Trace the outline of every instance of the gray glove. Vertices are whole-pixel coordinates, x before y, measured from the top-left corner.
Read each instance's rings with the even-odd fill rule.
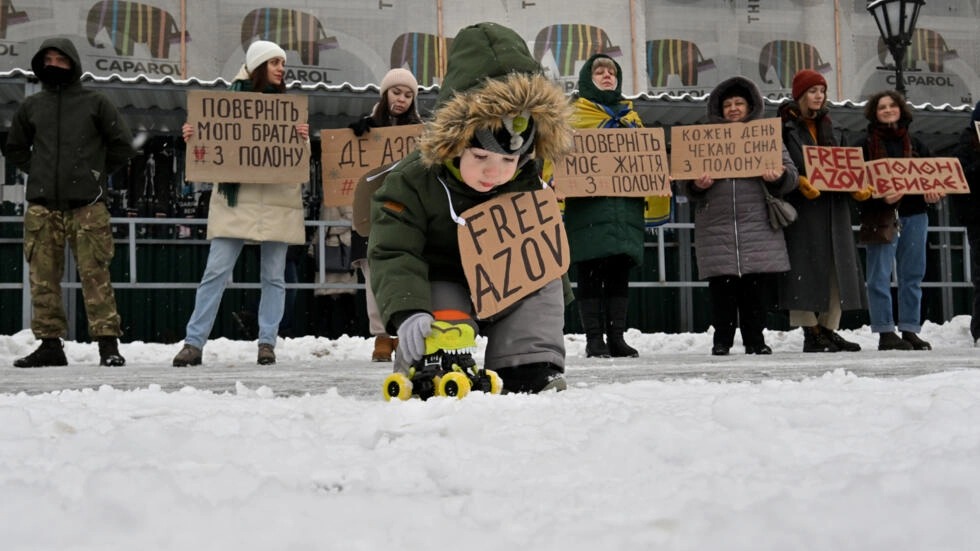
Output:
[[[431,332],[434,319],[432,315],[426,312],[419,312],[408,317],[397,329],[398,343],[398,351],[404,358],[407,363],[411,364],[421,359],[425,352],[425,339]]]

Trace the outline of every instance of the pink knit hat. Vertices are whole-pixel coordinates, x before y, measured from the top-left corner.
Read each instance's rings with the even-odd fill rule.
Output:
[[[381,81],[380,88],[380,94],[383,95],[393,86],[400,85],[410,88],[413,92],[417,92],[419,86],[417,80],[411,72],[403,68],[397,68],[389,70]]]

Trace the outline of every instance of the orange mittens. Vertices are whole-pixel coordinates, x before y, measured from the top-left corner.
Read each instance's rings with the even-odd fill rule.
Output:
[[[821,192],[810,184],[808,179],[806,176],[800,175],[798,181],[798,187],[800,191],[806,198],[811,200],[815,199],[820,196]]]
[[[857,201],[862,202],[867,200],[872,197],[873,189],[869,186],[857,191],[851,192],[851,196]]]

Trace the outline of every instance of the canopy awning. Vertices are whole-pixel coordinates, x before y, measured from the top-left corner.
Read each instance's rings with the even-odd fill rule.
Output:
[[[130,78],[115,76],[97,77],[87,73],[83,77],[84,85],[104,92],[124,115],[134,132],[145,132],[152,135],[177,134],[186,117],[186,92],[197,89],[218,90],[226,89],[230,84],[222,79],[207,81],[196,79],[179,80],[171,78],[151,79],[143,76]],[[379,89],[377,85],[355,86],[347,83],[340,85],[304,85],[294,82],[288,90],[308,94],[310,123],[313,129],[342,128],[371,110],[378,99]],[[635,108],[646,125],[668,127],[706,122],[706,97],[642,94],[632,98]],[[933,105],[928,103],[913,106],[915,118],[912,128],[935,151],[940,151],[955,143],[960,132],[969,125],[972,106]],[[19,70],[0,73],[0,132],[9,127],[12,116],[24,98],[27,89],[37,85],[32,73]],[[847,101],[831,103],[831,117],[846,136],[863,133],[867,125],[863,114],[864,102]],[[424,115],[432,110],[438,94],[438,86],[419,90],[419,110]],[[779,103],[766,99],[766,116],[775,116]]]

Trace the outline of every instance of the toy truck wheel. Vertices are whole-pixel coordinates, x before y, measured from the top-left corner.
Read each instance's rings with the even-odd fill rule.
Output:
[[[489,377],[491,385],[491,389],[490,390],[491,394],[501,394],[503,387],[503,382],[500,376],[494,371],[490,370],[486,370],[485,373]]]
[[[393,373],[384,380],[383,387],[384,400],[389,401],[395,398],[402,400],[408,400],[412,394],[412,383],[410,379],[402,373]]]
[[[465,374],[458,372],[451,372],[442,376],[436,384],[436,395],[443,396],[454,397],[460,399],[466,396],[469,392],[471,388],[471,384],[469,379]]]

